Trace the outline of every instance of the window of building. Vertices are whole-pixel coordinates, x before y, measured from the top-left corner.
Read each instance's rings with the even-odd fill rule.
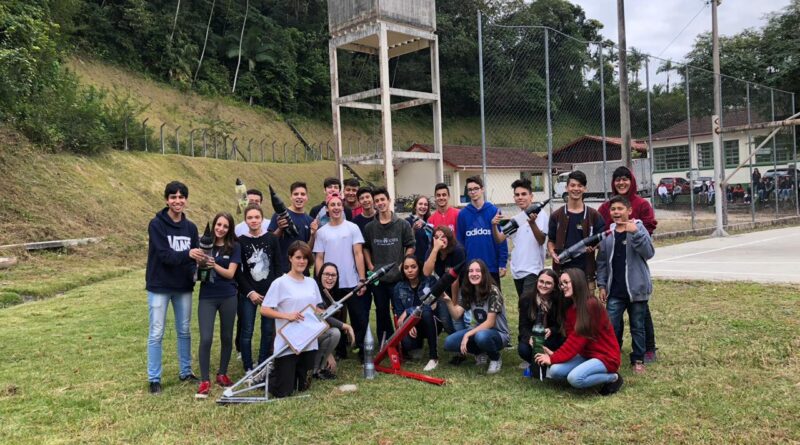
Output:
[[[450,173],[444,173],[443,176],[443,181],[448,187],[452,187],[453,186],[452,179],[452,174]]]
[[[665,171],[685,169],[690,169],[690,153],[688,144],[679,146],[662,147],[654,149],[655,165],[655,171]]]
[[[697,148],[698,164],[698,169],[712,169],[714,165],[713,154],[713,142],[696,144]],[[738,166],[739,160],[739,140],[730,140],[724,142],[725,167],[734,167]]]
[[[791,133],[781,132],[775,135],[774,139],[767,142],[764,147],[759,150],[755,158],[757,164],[768,164],[773,163],[773,160],[777,163],[784,163],[791,160],[793,152],[791,140]],[[767,136],[762,136],[754,138],[754,148],[759,146]],[[773,159],[773,143],[775,150],[775,158]]]

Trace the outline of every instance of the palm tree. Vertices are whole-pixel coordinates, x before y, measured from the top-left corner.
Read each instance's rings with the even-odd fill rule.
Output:
[[[661,73],[663,72],[667,74],[666,91],[668,95],[670,91],[670,80],[669,76],[670,72],[674,70],[675,66],[672,64],[671,60],[664,60],[655,73]]]
[[[642,52],[637,49],[632,47],[628,56],[627,61],[630,71],[632,71],[634,75],[634,82],[639,83],[639,73],[642,68],[643,63],[646,57]]]
[[[264,62],[274,63],[275,61],[271,55],[276,49],[271,45],[263,41],[260,35],[260,31],[251,28],[243,37],[238,44],[238,48],[232,45],[225,54],[230,58],[238,57],[239,60],[245,58],[248,68],[248,72],[252,74],[256,67],[257,63]],[[252,105],[252,97],[250,97],[250,105]]]

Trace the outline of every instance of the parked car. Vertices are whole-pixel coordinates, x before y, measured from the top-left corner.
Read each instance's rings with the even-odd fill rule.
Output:
[[[681,194],[690,190],[690,185],[689,181],[683,178],[679,177],[667,177],[663,178],[659,181],[659,185],[664,184],[671,195]]]
[[[793,180],[795,173],[795,166],[790,166],[788,167],[784,167],[776,169],[770,169],[765,172],[762,176],[762,178],[768,178],[773,179],[777,174],[778,178],[788,176]]]

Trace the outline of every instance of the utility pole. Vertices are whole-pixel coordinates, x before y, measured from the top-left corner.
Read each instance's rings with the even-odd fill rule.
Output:
[[[721,126],[721,84],[717,8],[721,0],[711,0],[712,14],[712,43],[713,77],[714,113],[712,120],[712,133],[715,185],[715,214],[716,228],[713,235],[717,237],[722,237],[727,236],[724,226],[723,218],[726,200],[723,188],[725,179],[723,168],[723,150]]]
[[[624,5],[624,0],[617,0],[619,63],[619,86],[620,120],[621,154],[621,161],[630,169],[632,168],[631,153],[631,133],[629,104],[628,83],[627,56]]]

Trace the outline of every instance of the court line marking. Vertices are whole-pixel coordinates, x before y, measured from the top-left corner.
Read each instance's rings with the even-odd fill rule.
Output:
[[[778,239],[785,239],[785,236],[781,236],[779,237],[775,237],[764,239],[757,240],[745,243],[738,244],[704,251],[691,253],[663,259],[659,259],[649,262],[650,264],[654,264],[663,262],[672,261],[679,259],[684,258],[722,251],[755,244],[762,243]]]
[[[651,271],[655,273],[669,272],[674,273],[678,273],[705,274],[739,275],[756,276],[772,276],[791,277],[796,276],[800,279],[800,275],[789,274],[785,273],[754,272],[742,272],[720,271],[703,271],[693,270],[671,269],[655,269]]]

